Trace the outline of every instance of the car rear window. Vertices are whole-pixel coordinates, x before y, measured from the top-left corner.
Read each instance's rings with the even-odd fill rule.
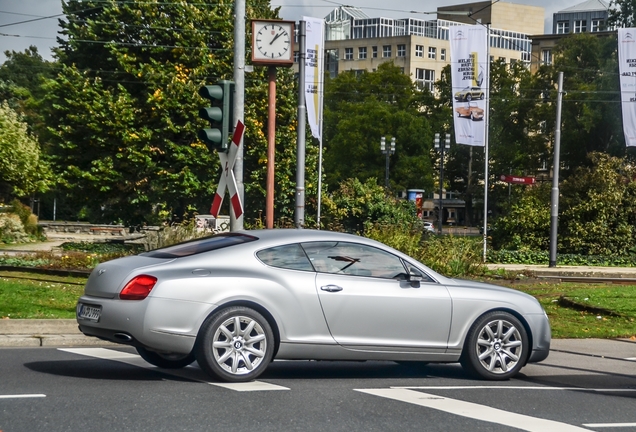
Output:
[[[304,251],[299,244],[290,244],[262,250],[256,253],[257,257],[265,264],[275,267],[294,270],[315,271]]]
[[[229,247],[234,245],[246,243],[258,240],[256,236],[238,233],[223,233],[209,237],[196,239],[143,253],[139,255],[155,258],[174,258],[185,257],[223,248]]]

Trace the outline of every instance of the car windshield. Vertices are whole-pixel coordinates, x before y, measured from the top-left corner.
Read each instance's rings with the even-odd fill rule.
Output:
[[[192,240],[163,248],[158,249],[140,254],[140,255],[155,258],[176,258],[189,256],[197,254],[257,240],[259,239],[251,235],[236,233],[221,233],[213,236]]]

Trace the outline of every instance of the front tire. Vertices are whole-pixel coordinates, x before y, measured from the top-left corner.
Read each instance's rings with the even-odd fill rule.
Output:
[[[268,322],[261,314],[250,308],[238,306],[224,309],[208,318],[201,328],[195,351],[195,356],[201,368],[209,374],[223,381],[230,382],[247,382],[255,379],[263,373],[271,361],[274,353],[274,334]]]
[[[496,311],[485,314],[474,323],[468,334],[462,354],[461,363],[464,368],[478,377],[490,380],[507,380],[516,375],[523,366],[529,353],[529,339],[523,325],[516,317],[509,313]]]
[[[472,96],[471,94],[467,94],[465,98],[466,101],[469,102],[472,100]]]
[[[160,352],[151,351],[141,347],[136,347],[138,354],[147,362],[155,366],[166,369],[179,369],[189,365],[195,361],[194,354],[158,353]]]

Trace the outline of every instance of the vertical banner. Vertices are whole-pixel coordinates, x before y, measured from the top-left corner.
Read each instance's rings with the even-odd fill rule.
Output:
[[[487,86],[489,69],[488,64],[487,29],[480,25],[450,26],[450,49],[455,139],[458,144],[465,144],[473,146],[485,146],[486,136],[485,121],[488,92]]]
[[[618,49],[622,112],[623,125],[625,140],[627,146],[636,146],[636,28],[618,28]]]
[[[303,17],[302,19],[306,24],[306,41],[305,64],[305,94],[307,113],[309,123],[313,136],[320,140],[321,138],[321,132],[323,96],[324,66],[324,20],[319,18]]]

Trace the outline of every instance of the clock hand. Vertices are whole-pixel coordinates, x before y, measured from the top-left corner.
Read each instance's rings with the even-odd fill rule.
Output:
[[[276,38],[277,40],[281,35],[282,37],[283,32],[280,33],[279,33],[270,41],[270,45],[272,45],[275,40],[276,42]]]

